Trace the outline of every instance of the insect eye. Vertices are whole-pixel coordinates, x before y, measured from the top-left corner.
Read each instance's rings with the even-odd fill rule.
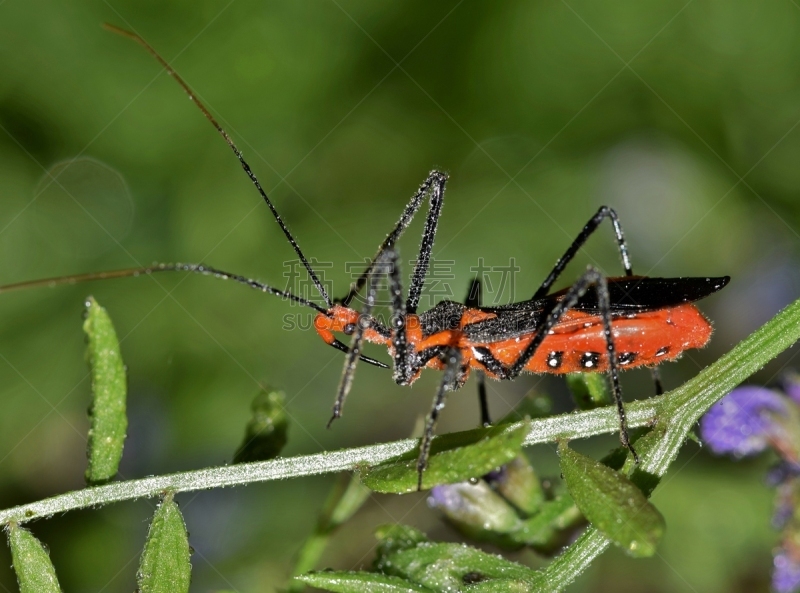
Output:
[[[346,335],[352,335],[355,331],[356,327],[355,324],[350,323],[344,326],[343,331]]]

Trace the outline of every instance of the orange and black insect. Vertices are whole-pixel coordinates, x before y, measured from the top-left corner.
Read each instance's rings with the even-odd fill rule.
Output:
[[[448,392],[460,388],[476,370],[483,423],[489,423],[484,376],[499,380],[513,380],[523,372],[562,374],[570,372],[608,372],[620,421],[620,441],[638,458],[629,440],[619,379],[619,370],[643,366],[652,367],[678,357],[687,349],[704,347],[711,335],[711,325],[692,303],[724,288],[730,278],[649,278],[634,275],[620,222],[614,210],[605,206],[596,211],[531,299],[498,307],[481,307],[481,281],[473,279],[465,303],[442,301],[426,312],[417,312],[444,200],[447,175],[433,170],[409,201],[396,225],[380,246],[377,254],[342,300],[333,301],[237,146],[188,86],[160,55],[138,35],[109,26],[113,31],[139,42],[157,59],[225,139],[271,212],[308,273],[323,304],[245,277],[201,264],[158,264],[148,267],[75,275],[2,286],[0,291],[133,276],[158,272],[181,271],[229,279],[314,309],[317,313],[313,325],[324,342],[347,354],[330,422],[339,417],[359,360],[384,368],[390,366],[362,353],[364,341],[387,346],[392,359],[393,380],[400,385],[411,385],[426,367],[444,372],[427,420],[418,458],[419,486],[426,466],[435,425]],[[586,241],[606,217],[611,221],[625,273],[624,277],[608,278],[590,266],[570,288],[550,294],[553,284]],[[396,244],[426,200],[430,204],[408,294],[404,300]],[[388,278],[391,321],[386,325],[373,315],[380,279]],[[352,336],[349,347],[336,338],[336,333]],[[350,305],[359,294],[364,298],[360,311]],[[657,392],[662,391],[656,374]]]

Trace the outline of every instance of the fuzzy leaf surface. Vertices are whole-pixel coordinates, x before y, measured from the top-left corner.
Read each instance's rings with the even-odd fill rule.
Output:
[[[20,593],[61,593],[62,591],[48,552],[35,536],[29,531],[12,523],[8,528],[8,539],[11,550],[13,567],[17,577]]]
[[[87,358],[90,366],[92,381],[92,403],[90,409],[91,425],[89,430],[87,451],[88,463],[85,478],[90,485],[102,484],[109,481],[116,475],[122,455],[127,428],[126,402],[127,394],[126,370],[122,360],[118,338],[108,313],[90,296],[87,300],[86,316],[83,327],[88,339]]]
[[[294,579],[310,586],[328,591],[344,593],[434,593],[431,589],[413,583],[399,577],[386,575],[378,573],[350,571],[320,571],[294,577]]]
[[[562,473],[569,492],[579,509],[590,522],[630,555],[636,557],[652,556],[665,529],[664,518],[647,499],[640,489],[625,476],[600,462],[575,452],[563,442],[558,446]]]
[[[524,440],[530,430],[529,422],[512,425],[502,425],[438,437],[433,441],[428,466],[423,475],[423,488],[429,488],[436,485],[456,483],[484,475],[515,458],[520,451]],[[362,483],[375,491],[385,493],[405,493],[417,490],[417,450],[402,456],[396,460],[372,467],[361,474]]]
[[[492,581],[502,581],[504,587],[508,587],[512,582],[529,589],[536,579],[534,571],[522,565],[509,561],[498,555],[489,554],[478,549],[462,544],[425,542],[413,548],[398,551],[383,559],[384,569],[387,573],[402,577],[436,591],[459,591],[470,585],[469,591],[478,583],[490,590],[504,591],[518,588],[492,588],[499,584]]]
[[[188,593],[191,574],[190,553],[187,533],[183,518],[177,505],[174,501],[172,493],[168,493],[156,511],[148,533],[137,576],[138,592],[143,593]]]

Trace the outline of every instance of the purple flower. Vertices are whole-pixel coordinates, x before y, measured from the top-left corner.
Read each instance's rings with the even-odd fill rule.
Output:
[[[512,506],[490,488],[486,482],[480,480],[474,484],[467,482],[437,486],[432,489],[428,501],[429,506],[441,510],[449,520],[464,529],[505,533],[514,529],[519,525],[520,520]]]
[[[441,509],[445,511],[454,512],[459,510],[465,505],[465,501],[460,494],[460,488],[449,485],[440,485],[432,488],[428,500],[427,500],[429,507]]]
[[[774,552],[772,587],[778,593],[800,593],[800,513],[797,509],[800,502],[800,414],[800,376],[791,374],[784,377],[781,384],[783,392],[753,386],[737,388],[711,408],[701,420],[700,427],[703,439],[714,453],[743,457],[756,454],[770,447],[778,455],[779,461],[767,474],[767,484],[776,489],[775,511],[772,519],[773,527],[782,531],[782,543]]]
[[[794,593],[800,589],[800,560],[785,549],[780,549],[774,557],[774,566],[772,578],[772,587],[778,593]]]
[[[762,387],[747,386],[736,389],[712,406],[700,421],[701,438],[708,444],[712,451],[718,454],[732,454],[738,458],[756,454],[768,447],[781,432],[781,428],[776,421],[776,415],[788,415],[787,399],[777,392]]]

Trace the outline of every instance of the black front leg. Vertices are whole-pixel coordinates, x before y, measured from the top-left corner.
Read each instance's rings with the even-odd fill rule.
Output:
[[[422,490],[423,472],[427,467],[434,430],[439,415],[445,404],[446,393],[455,389],[461,369],[461,352],[456,348],[447,348],[445,356],[446,368],[431,409],[426,420],[425,430],[420,445],[420,451],[417,464],[418,478],[418,490]]]
[[[390,328],[392,345],[394,350],[394,362],[393,377],[398,384],[404,385],[409,384],[415,373],[414,355],[408,349],[405,310],[402,298],[402,290],[397,253],[392,247],[383,251],[370,270],[367,283],[367,293],[365,302],[360,312],[359,320],[354,329],[350,347],[346,349],[347,355],[335,402],[331,419],[328,425],[341,416],[343,405],[351,387],[357,361],[365,358],[362,353],[364,331],[375,324],[370,315],[376,304],[378,281],[381,275],[387,275],[389,279],[391,320]]]
[[[351,387],[357,361],[362,357],[361,350],[363,346],[364,331],[371,325],[371,313],[375,305],[377,293],[377,285],[380,275],[381,267],[387,265],[387,261],[393,257],[397,259],[394,251],[386,252],[380,257],[376,267],[372,269],[368,281],[367,296],[354,329],[349,349],[346,349],[347,354],[331,418],[328,423],[329,428],[333,421],[341,416],[343,405]],[[394,266],[394,258],[390,264]]]

